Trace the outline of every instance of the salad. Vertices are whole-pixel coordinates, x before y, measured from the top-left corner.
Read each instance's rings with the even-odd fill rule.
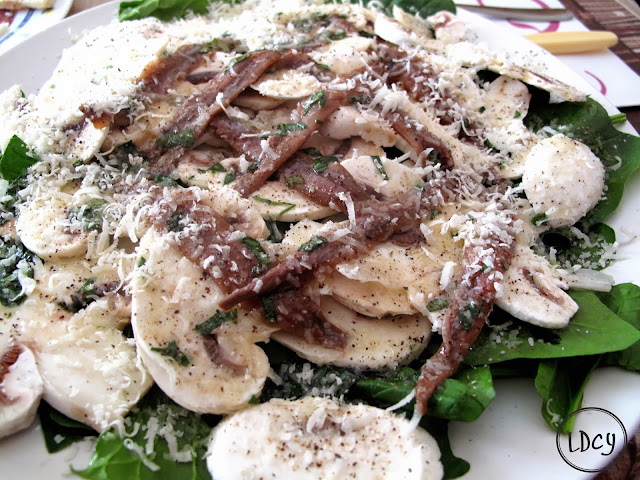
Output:
[[[396,469],[398,458],[413,458],[409,466],[416,478],[456,477],[470,467],[447,446],[447,421],[474,421],[494,398],[493,379],[505,375],[534,376],[545,419],[553,429],[580,404],[585,383],[597,365],[610,364],[637,371],[636,286],[616,285],[601,270],[615,257],[615,233],[602,222],[617,208],[625,182],[638,165],[637,138],[616,131],[604,109],[575,89],[476,45],[462,22],[448,13],[417,17],[395,6],[383,13],[351,5],[262,3],[191,5],[211,9],[207,16],[166,23],[151,19],[116,24],[93,31],[68,52],[39,95],[24,97],[17,86],[4,93],[1,172],[4,179],[3,382],[9,433],[30,423],[44,391],[38,414],[51,452],[94,432],[100,432],[93,461],[75,474],[87,478],[119,478],[135,469],[137,475],[233,478],[241,472],[281,475],[292,455],[310,476],[365,475],[374,470],[412,479]],[[186,13],[135,2],[121,5],[121,17],[156,15],[163,20]],[[377,457],[369,442],[386,429],[403,432],[397,440],[383,433],[375,442],[389,458]],[[284,459],[264,466],[280,443]],[[353,449],[330,443],[347,434]],[[348,458],[363,458],[356,468]]]

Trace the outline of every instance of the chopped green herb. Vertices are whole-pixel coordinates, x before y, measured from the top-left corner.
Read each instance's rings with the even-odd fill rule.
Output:
[[[195,331],[202,335],[208,335],[214,333],[212,332],[223,324],[227,322],[237,323],[237,308],[235,308],[230,311],[226,312],[222,310],[217,310],[216,313],[203,322],[195,326]]]
[[[170,148],[178,146],[182,146],[188,148],[192,148],[195,143],[195,139],[193,130],[187,129],[178,131],[167,134],[157,139],[156,145],[161,148]]]
[[[255,395],[251,395],[250,399],[248,400],[248,404],[251,405],[256,405],[260,404],[260,402],[259,397],[258,397],[254,394]]]
[[[426,305],[427,310],[430,312],[434,312],[442,310],[448,307],[449,305],[449,300],[445,298],[439,297],[437,297]]]
[[[374,38],[374,34],[371,33],[365,30],[360,30],[358,33],[359,36],[367,38]]]
[[[258,202],[263,203],[270,205],[277,206],[285,206],[285,208],[276,215],[280,216],[297,206],[291,203],[273,200],[257,196],[253,196],[252,199]]]
[[[299,251],[304,252],[310,252],[314,250],[324,243],[328,243],[328,241],[325,237],[319,236],[313,236],[310,240],[304,243],[299,247]]]
[[[226,185],[234,181],[236,178],[235,174],[233,172],[229,171],[225,176],[224,180],[223,181],[223,185]]]
[[[281,136],[285,136],[291,133],[302,130],[306,129],[307,125],[301,122],[295,122],[297,123],[292,123],[278,124],[277,131],[272,134],[274,135]]]
[[[299,184],[304,184],[304,180],[302,177],[298,176],[292,176],[290,177],[286,177],[286,184],[287,188],[292,188],[294,185]]]
[[[199,50],[200,53],[207,53],[211,51],[220,51],[225,53],[229,53],[230,49],[228,45],[223,41],[218,38],[214,38],[214,39],[202,45],[202,46]]]
[[[313,168],[318,173],[322,173],[328,168],[328,164],[332,162],[337,162],[338,158],[334,156],[323,156],[316,159],[315,160]]]
[[[336,31],[327,33],[327,37],[328,39],[333,41],[345,39],[348,36],[346,32],[341,30]]]
[[[0,303],[7,307],[13,307],[22,303],[27,297],[20,282],[20,278],[33,278],[34,274],[34,264],[36,255],[24,247],[19,240],[11,241],[6,241],[0,236]]]
[[[309,102],[305,106],[303,110],[303,115],[306,115],[311,108],[314,104],[318,104],[319,108],[325,106],[326,100],[324,91],[320,91],[313,94],[309,99]]]
[[[277,316],[275,306],[275,302],[273,296],[262,296],[261,301],[265,317],[265,320],[269,323],[277,323]]]
[[[314,62],[316,65],[322,68],[327,71],[331,71],[330,67],[326,64],[317,62]]]
[[[180,181],[165,175],[156,175],[154,178],[154,182],[159,185],[172,188],[182,187],[185,185]]]
[[[479,109],[479,113],[484,113],[486,111],[486,107],[485,106],[481,106]]]
[[[514,115],[514,119],[515,117],[516,119],[521,117],[522,115],[523,114],[519,111],[516,111]]]
[[[481,312],[481,308],[475,305],[476,304],[472,301],[462,308],[457,312],[457,317],[460,322],[465,330],[468,331],[472,328],[475,317]]]
[[[188,366],[191,362],[190,357],[180,350],[175,340],[171,340],[166,347],[152,347],[151,351],[160,353],[161,355],[166,356],[177,362],[180,365],[184,367]]]
[[[547,221],[547,216],[545,212],[544,212],[534,215],[531,219],[531,223],[537,226],[539,226]]]
[[[181,226],[181,222],[183,218],[183,213],[178,211],[172,214],[167,220],[167,227],[170,231],[175,232],[182,231],[183,227]]]
[[[269,264],[271,260],[270,259],[260,243],[255,239],[251,237],[247,236],[239,240],[252,251],[258,260],[260,264],[265,265]]]
[[[223,71],[227,71],[231,69],[236,65],[241,62],[250,58],[251,55],[252,54],[249,53],[236,57],[233,58],[228,65]]]
[[[489,139],[485,139],[484,144],[492,153],[498,153],[499,151],[492,143]]]
[[[222,173],[227,171],[224,166],[220,163],[215,163],[217,164],[214,164],[210,167],[206,169],[198,169],[199,174],[200,173],[205,173],[209,172],[216,173]]]
[[[315,119],[315,123],[318,125],[323,125],[324,123],[324,121],[317,119]]]
[[[257,160],[253,162],[247,167],[247,172],[253,173],[254,172],[258,169],[260,165],[260,161],[258,160]]]
[[[102,230],[104,208],[106,204],[106,201],[102,199],[93,199],[86,204],[79,207],[74,207],[70,208],[68,215],[69,220],[73,222],[76,221],[82,223],[82,230],[86,232],[91,231],[101,232]]]
[[[138,260],[137,266],[140,267],[144,266],[146,262],[146,258],[144,257],[140,257],[139,262]]]
[[[349,103],[356,104],[367,104],[370,102],[370,98],[366,95],[361,95],[359,96],[354,96],[349,98]]]
[[[66,302],[59,301],[56,305],[72,313],[76,313],[85,308],[91,303],[95,301],[98,297],[95,290],[95,278],[88,278],[81,286],[71,297],[70,301]]]
[[[374,165],[384,180],[389,180],[389,178],[383,165],[379,156],[372,156],[370,157]]]

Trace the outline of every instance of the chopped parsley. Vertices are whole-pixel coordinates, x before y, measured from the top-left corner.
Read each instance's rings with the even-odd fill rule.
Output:
[[[342,30],[337,30],[339,31],[333,31],[328,33],[327,36],[328,39],[333,41],[345,39],[348,36],[346,32]]]
[[[260,165],[260,161],[258,160],[257,160],[253,162],[247,167],[247,172],[253,173],[254,172],[258,169]]]
[[[226,185],[234,181],[236,178],[235,174],[231,171],[229,171],[225,176],[223,181],[223,185]]]
[[[26,299],[27,295],[24,293],[20,278],[33,278],[34,274],[34,264],[36,255],[24,247],[19,240],[14,241],[4,240],[0,236],[0,303],[7,307],[13,307],[19,305]]]
[[[300,122],[293,123],[288,123],[278,124],[276,131],[266,132],[260,135],[260,138],[267,138],[273,136],[279,136],[283,137],[289,134],[294,132],[303,130],[307,128],[307,124]]]
[[[475,317],[481,312],[481,308],[472,301],[466,305],[457,312],[457,317],[460,322],[465,330],[468,331],[472,328]]]
[[[384,180],[389,180],[389,178],[383,165],[379,156],[372,156],[370,157],[374,165]]]
[[[103,215],[105,206],[107,202],[102,199],[93,199],[84,205],[77,207],[72,207],[69,211],[68,216],[69,220],[73,222],[76,221],[81,223],[83,231],[88,232],[101,232],[103,224]]]
[[[275,305],[275,301],[273,296],[262,296],[261,299],[263,310],[265,316],[265,320],[269,323],[277,323],[277,315]]]
[[[445,298],[439,297],[438,297],[430,301],[426,306],[427,310],[430,312],[434,312],[442,310],[448,307],[449,305],[449,300]]]
[[[225,72],[230,70],[236,65],[241,62],[250,58],[251,55],[252,54],[249,53],[236,57],[233,58],[228,65],[224,70]]]
[[[522,115],[523,114],[519,111],[516,111],[514,115],[515,120],[516,119],[521,117]]]
[[[188,366],[191,362],[190,357],[179,349],[176,340],[172,340],[168,342],[166,347],[152,347],[151,351],[159,353],[163,356],[169,357],[171,359],[175,361],[180,365],[184,367]]]
[[[545,212],[542,212],[535,215],[531,218],[531,223],[534,225],[539,226],[547,221],[547,216]]]
[[[58,306],[72,313],[76,313],[85,308],[91,303],[98,299],[95,289],[95,278],[88,278],[75,293],[71,295],[70,301],[65,302],[61,301],[57,302]]]
[[[220,51],[226,53],[230,53],[230,47],[222,40],[218,38],[215,38],[210,41],[202,45],[200,49],[199,48],[199,53],[207,53],[211,51]]]
[[[337,162],[338,158],[334,156],[321,156],[315,160],[313,168],[315,172],[320,173],[324,172],[328,168],[328,164],[332,162]]]
[[[366,95],[361,95],[359,96],[354,96],[349,98],[349,102],[353,104],[367,104],[370,102],[370,98]]]
[[[320,91],[313,94],[309,99],[309,102],[305,106],[303,110],[303,115],[306,115],[314,104],[316,104],[320,107],[324,106],[326,102],[325,93],[324,91]]]
[[[199,174],[200,173],[205,173],[209,172],[214,173],[222,173],[227,172],[227,171],[224,166],[220,163],[215,163],[217,164],[214,164],[210,167],[206,169],[198,169]]]
[[[172,132],[158,138],[156,142],[156,145],[161,148],[170,148],[180,146],[187,148],[192,148],[195,143],[195,138],[193,130],[189,129],[185,129],[180,131]]]
[[[285,202],[273,200],[265,198],[258,196],[253,196],[252,199],[258,202],[263,203],[268,205],[279,206],[284,206],[285,208],[276,215],[280,216],[296,207],[296,204]],[[297,177],[300,178],[302,177]]]
[[[266,265],[270,263],[270,259],[260,243],[256,239],[246,236],[240,240],[256,257],[261,265]]]
[[[167,220],[167,227],[170,231],[174,232],[178,232],[182,230],[181,222],[183,218],[183,213],[178,211],[172,214]]]
[[[304,243],[299,247],[299,251],[304,252],[310,252],[314,250],[324,243],[328,243],[328,241],[325,237],[319,236],[313,236],[310,240]]]
[[[300,176],[293,176],[289,177],[286,177],[286,184],[287,188],[293,188],[294,185],[299,184],[304,184],[304,179]]]
[[[195,326],[195,331],[203,336],[212,334],[214,330],[215,330],[223,324],[228,322],[237,323],[237,307],[228,312],[221,310],[217,310],[216,313],[203,322]]]

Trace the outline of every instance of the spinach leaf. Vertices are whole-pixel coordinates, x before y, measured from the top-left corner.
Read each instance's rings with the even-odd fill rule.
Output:
[[[640,331],[640,287],[630,283],[615,285],[610,292],[597,294],[601,301],[611,310],[622,319]],[[626,369],[633,371],[640,371],[640,340],[626,349],[608,354],[605,359],[605,363],[619,365]]]
[[[444,479],[451,479],[458,478],[466,474],[470,468],[470,464],[465,460],[455,456],[451,448],[448,433],[448,421],[424,416],[419,424],[432,435],[438,444],[440,450],[441,456],[440,460],[443,466],[444,474]]]
[[[604,108],[589,97],[586,102],[554,104],[549,104],[543,101],[532,101],[531,107],[525,121],[528,127],[537,130],[547,125],[559,132],[584,143],[600,158],[607,169],[605,179],[607,190],[606,198],[600,201],[583,219],[583,224],[592,225],[604,221],[618,206],[622,197],[625,184],[633,172],[640,168],[640,138],[618,131],[611,123],[610,117]]]
[[[7,307],[13,307],[22,303],[27,297],[23,290],[22,282],[27,278],[33,278],[34,274],[34,264],[37,256],[26,248],[17,238],[15,241],[5,240],[0,237],[0,303]]]
[[[127,428],[136,434],[122,438],[115,427],[101,434],[98,440],[94,454],[89,464],[85,469],[72,471],[81,478],[96,480],[116,479],[123,480],[207,480],[211,478],[205,463],[205,455],[211,428],[202,416],[186,410],[176,404],[157,388],[153,388],[132,412],[126,420]],[[152,432],[157,432],[153,443],[144,438]],[[178,451],[185,460],[179,461],[174,460]],[[152,445],[153,451],[149,453],[144,452],[147,445]],[[177,441],[175,451],[168,440]]]
[[[544,360],[540,362],[535,380],[535,386],[543,401],[541,411],[543,417],[552,429],[557,430],[564,418],[581,407],[585,387],[592,373],[599,364],[601,356],[596,355],[588,357],[576,357],[561,359]],[[568,433],[573,429],[574,417],[562,426],[562,433]]]
[[[484,365],[483,367],[459,370],[455,375],[445,380],[436,390],[429,400],[427,415],[450,420],[470,422],[476,420],[489,404],[495,396],[490,368]],[[388,407],[401,401],[414,389],[420,372],[409,367],[403,367],[393,373],[391,377],[363,378],[356,381],[355,387],[365,400],[384,407]],[[413,400],[404,410],[413,410]]]
[[[81,423],[67,417],[53,408],[46,401],[41,401],[38,410],[38,414],[45,443],[48,453],[55,453],[62,450],[73,443],[89,436],[97,436],[97,432],[91,428]]]
[[[191,12],[198,14],[205,14],[208,10],[210,4],[210,0],[135,0],[120,3],[118,17],[120,21],[134,20],[152,16],[164,21],[168,21],[184,17]]]
[[[626,349],[640,339],[640,332],[620,318],[603,304],[593,292],[581,291],[569,291],[570,295],[579,304],[579,310],[574,316],[568,326],[559,330],[542,329],[520,322],[505,314],[505,319],[512,322],[512,328],[495,331],[490,328],[485,328],[465,359],[466,363],[472,365],[483,365],[521,358],[534,358],[543,359],[593,355]]]
[[[576,235],[575,230],[571,228],[552,229],[541,235],[546,253],[549,254],[550,248],[554,248],[556,260],[561,266],[572,265],[580,265],[586,268],[601,270],[610,264],[611,259],[604,256],[616,239],[615,231],[606,224],[600,223],[586,229],[583,225],[576,225],[575,228],[584,228],[583,236]]]
[[[4,152],[0,157],[0,173],[5,180],[12,182],[25,174],[30,166],[38,162],[39,158],[31,155],[27,146],[19,137],[13,135],[8,144]]]

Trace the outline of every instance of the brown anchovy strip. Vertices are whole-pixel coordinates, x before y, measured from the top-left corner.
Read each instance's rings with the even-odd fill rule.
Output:
[[[464,259],[465,272],[476,271],[469,276],[469,285],[464,283],[458,286],[453,300],[454,306],[449,311],[442,330],[443,341],[439,349],[423,366],[415,390],[417,412],[421,415],[426,414],[428,400],[438,386],[457,371],[465,356],[476,340],[493,307],[496,292],[495,288],[496,272],[503,273],[513,257],[515,245],[515,240],[506,246],[494,238],[484,248],[490,247],[494,249],[493,261],[494,267],[487,271],[475,268],[480,262],[473,246],[465,246]]]
[[[0,405],[10,405],[14,400],[7,395],[1,387],[5,377],[9,373],[9,369],[16,363],[22,351],[22,347],[19,345],[14,343],[6,350],[0,359]]]
[[[204,56],[200,53],[201,45],[187,45],[179,48],[172,56],[162,56],[156,61],[148,64],[143,70],[137,81],[143,86],[143,92],[155,94],[164,94],[175,85],[176,81],[188,71],[200,64],[204,62]]]
[[[192,131],[196,140],[201,136],[211,119],[225,108],[244,90],[253,83],[272,65],[281,57],[281,53],[266,50],[248,53],[244,59],[229,67],[207,83],[203,89],[190,96],[184,103],[176,115],[163,129],[164,134],[176,133],[187,130]]]
[[[345,333],[326,320],[318,305],[310,298],[297,290],[290,290],[272,295],[268,298],[273,304],[275,316],[274,325],[282,331],[291,333],[310,343],[337,350],[342,350],[346,347],[347,337]]]
[[[298,105],[295,117],[300,119],[298,124],[305,127],[282,136],[278,135],[271,135],[266,139],[268,148],[253,160],[259,161],[259,166],[254,172],[248,173],[239,178],[234,184],[234,189],[246,197],[262,186],[271,175],[275,173],[286,160],[296,153],[318,128],[337,108],[347,103],[347,97],[346,92],[324,91],[323,102],[310,105],[310,99],[305,99]]]
[[[356,212],[356,225],[352,232],[339,239],[320,245],[310,252],[298,251],[268,271],[265,275],[228,295],[220,304],[223,309],[229,309],[241,302],[272,291],[284,283],[294,283],[304,275],[321,268],[331,268],[338,264],[352,259],[368,251],[374,244],[385,241],[393,235],[416,227],[420,220],[421,200],[421,193],[416,190],[408,193],[403,198],[386,201],[373,200],[360,202],[354,205]],[[397,220],[392,224],[391,219]]]

